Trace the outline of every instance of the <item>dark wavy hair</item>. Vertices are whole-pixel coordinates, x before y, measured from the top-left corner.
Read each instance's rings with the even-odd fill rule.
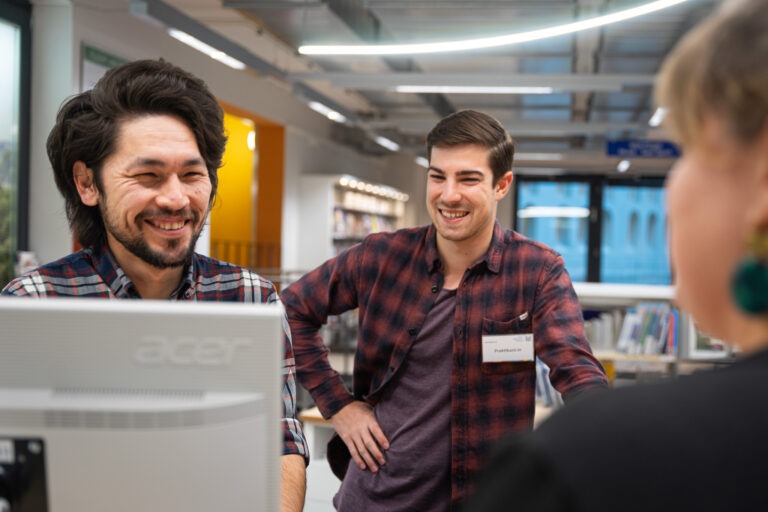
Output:
[[[135,61],[109,70],[96,84],[94,88],[66,100],[58,112],[56,122],[47,139],[47,151],[57,187],[65,199],[66,214],[75,239],[85,247],[103,244],[106,239],[105,226],[98,206],[87,206],[82,203],[73,179],[73,167],[76,161],[82,161],[94,172],[94,185],[101,191],[101,170],[104,160],[115,151],[121,122],[149,115],[171,115],[185,123],[194,134],[199,150],[207,168],[212,186],[209,204],[212,205],[216,194],[218,181],[217,173],[221,163],[226,141],[224,130],[222,109],[204,82],[190,73],[163,60],[164,59]]]
[[[469,144],[479,145],[488,149],[488,163],[493,173],[494,185],[506,173],[512,170],[515,148],[513,139],[498,120],[487,114],[473,110],[460,110],[441,119],[427,136],[427,153],[430,160],[432,148],[439,147],[444,148]]]

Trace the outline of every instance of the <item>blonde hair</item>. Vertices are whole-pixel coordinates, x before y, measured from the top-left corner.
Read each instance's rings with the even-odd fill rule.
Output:
[[[768,0],[735,0],[725,4],[715,13],[688,33],[673,50],[662,65],[656,89],[656,104],[668,111],[664,124],[675,138],[685,145],[697,139],[705,121],[712,118],[724,123],[729,133],[735,140],[746,143],[754,140],[766,126],[768,118]]]

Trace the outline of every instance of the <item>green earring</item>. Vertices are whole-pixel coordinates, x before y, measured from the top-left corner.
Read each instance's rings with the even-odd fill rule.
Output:
[[[732,279],[732,295],[737,305],[746,313],[756,315],[768,313],[768,231],[753,233],[748,242],[748,254],[738,265]]]

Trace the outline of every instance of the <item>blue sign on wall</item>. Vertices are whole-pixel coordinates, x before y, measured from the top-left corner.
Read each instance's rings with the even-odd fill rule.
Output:
[[[679,148],[674,143],[663,140],[638,139],[634,140],[618,140],[606,142],[606,155],[624,158],[675,158],[679,157],[681,153]]]

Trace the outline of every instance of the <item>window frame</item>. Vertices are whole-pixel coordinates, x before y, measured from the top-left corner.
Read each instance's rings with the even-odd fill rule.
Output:
[[[583,183],[589,187],[589,207],[590,213],[587,225],[587,282],[601,282],[601,276],[602,238],[604,213],[602,208],[604,191],[607,186],[646,187],[664,187],[666,176],[637,176],[631,177],[619,176],[573,174],[569,175],[543,176],[539,175],[515,175],[513,191],[512,225],[516,230],[518,225],[517,206],[520,202],[520,188],[523,183]],[[658,222],[665,225],[666,214]],[[639,235],[644,236],[644,232]]]
[[[17,250],[29,250],[29,198],[30,182],[29,177],[30,155],[31,57],[31,12],[32,8],[30,2],[25,0],[0,0],[0,18],[19,27],[20,35],[19,117],[18,150],[17,159],[18,163],[17,204],[18,209],[17,218],[16,246]]]

